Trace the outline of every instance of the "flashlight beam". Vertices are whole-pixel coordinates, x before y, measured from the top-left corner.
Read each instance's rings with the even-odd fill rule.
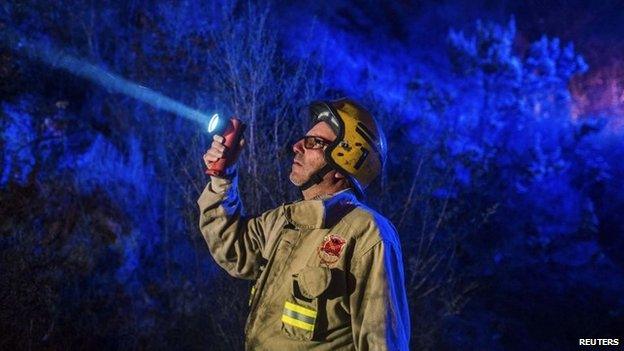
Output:
[[[158,92],[124,78],[69,54],[63,52],[49,45],[19,36],[4,28],[0,33],[0,41],[6,44],[13,50],[38,60],[53,67],[62,69],[70,73],[90,81],[111,91],[129,96],[146,103],[154,107],[200,123],[205,123],[209,116],[200,111],[189,107]]]

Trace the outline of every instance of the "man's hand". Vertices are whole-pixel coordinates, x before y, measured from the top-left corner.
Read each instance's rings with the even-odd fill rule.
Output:
[[[230,150],[223,144],[224,138],[219,135],[214,135],[212,143],[210,148],[206,152],[203,156],[204,163],[209,169],[210,164],[217,161],[225,156],[227,159],[225,174],[231,174],[234,166],[242,149],[245,144],[245,139],[241,138],[238,147],[234,150]]]

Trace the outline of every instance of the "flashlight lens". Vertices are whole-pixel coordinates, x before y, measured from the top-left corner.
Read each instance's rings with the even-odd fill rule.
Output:
[[[208,125],[208,132],[211,133],[215,130],[218,124],[219,120],[219,116],[218,114],[214,114],[211,118]]]

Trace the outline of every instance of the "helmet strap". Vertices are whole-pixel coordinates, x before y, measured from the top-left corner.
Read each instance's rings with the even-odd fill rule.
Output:
[[[328,172],[332,170],[332,167],[328,164],[324,165],[320,170],[311,175],[310,179],[306,182],[299,186],[299,189],[302,191],[306,190],[311,187],[317,184],[321,183],[324,177]]]

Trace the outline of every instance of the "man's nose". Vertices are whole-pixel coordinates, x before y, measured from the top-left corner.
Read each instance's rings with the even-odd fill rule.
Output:
[[[303,140],[299,140],[293,144],[292,148],[294,153],[299,153],[303,154],[304,153]]]

